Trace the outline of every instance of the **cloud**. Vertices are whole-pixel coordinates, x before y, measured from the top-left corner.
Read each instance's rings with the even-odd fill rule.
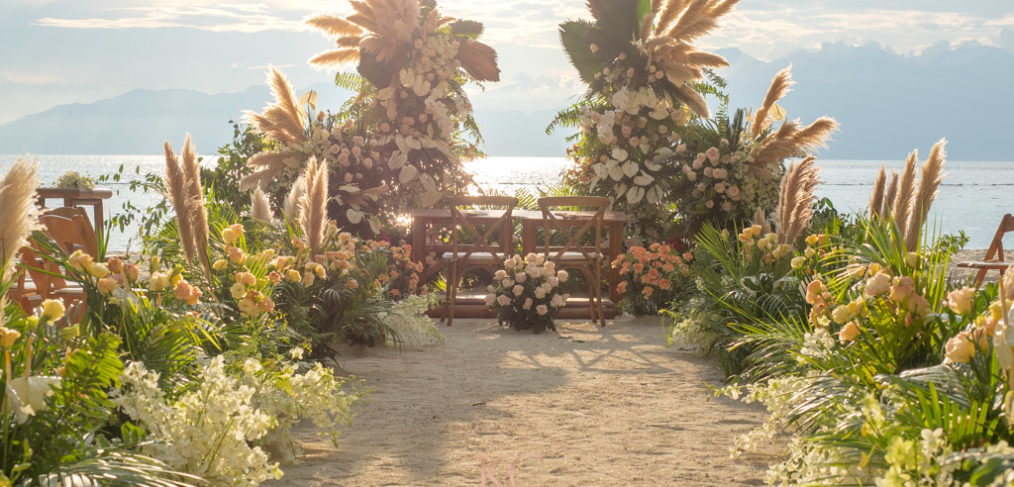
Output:
[[[26,73],[19,73],[1,72],[0,78],[10,83],[22,85],[54,85],[65,84],[68,80],[62,76],[50,74]]]
[[[176,4],[106,9],[110,13],[122,12],[127,15],[107,18],[64,18],[46,17],[36,20],[35,25],[51,27],[85,29],[143,29],[166,28],[188,28],[218,32],[236,32],[247,33],[277,30],[301,31],[308,30],[301,20],[279,16],[262,4],[224,4],[213,7],[201,5]]]
[[[950,11],[935,11],[912,9],[855,8],[845,9],[816,6],[794,6],[762,9],[740,9],[720,20],[720,28],[702,42],[709,48],[736,47],[759,59],[773,59],[800,48],[815,48],[825,42],[844,42],[855,45],[877,42],[903,54],[917,54],[927,47],[942,41],[955,45],[970,42],[994,46],[1001,45],[1003,27],[1014,26],[1014,14],[1000,17]]]

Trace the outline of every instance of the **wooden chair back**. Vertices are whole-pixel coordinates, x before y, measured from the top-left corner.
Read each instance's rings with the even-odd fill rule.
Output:
[[[513,228],[512,213],[519,202],[517,198],[505,196],[460,196],[447,198],[446,202],[450,209],[452,218],[451,237],[451,247],[454,258],[460,260],[468,260],[474,253],[489,253],[493,262],[502,263],[513,251]],[[476,215],[471,210],[482,210],[482,215]]]
[[[1005,234],[1014,231],[1014,215],[1007,213],[1002,217],[1001,221],[987,250],[984,261],[989,262],[991,261],[1000,262],[1005,262],[1005,255],[1003,244],[1003,238]],[[987,272],[993,268],[981,268],[977,273],[975,281],[976,286],[980,285],[984,279]],[[1003,275],[1005,268],[1001,266],[996,268]]]
[[[602,254],[604,218],[605,212],[610,204],[610,200],[604,197],[584,196],[574,197],[542,197],[537,202],[543,216],[543,246],[537,250],[549,260],[561,260],[567,254],[579,254],[587,261],[602,260]],[[562,208],[577,208],[591,211],[590,215],[571,218],[553,212]],[[557,237],[557,243],[553,242],[553,236]]]
[[[38,219],[45,227],[47,232],[68,255],[78,249],[94,258],[98,257],[98,243],[96,234],[84,210],[80,208],[64,207],[50,210]]]

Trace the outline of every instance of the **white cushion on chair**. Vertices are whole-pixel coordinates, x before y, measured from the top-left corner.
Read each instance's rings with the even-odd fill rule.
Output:
[[[583,253],[574,251],[568,251],[559,256],[556,254],[551,252],[549,255],[549,259],[555,262],[568,261],[582,261],[587,260],[587,258],[593,258],[602,259],[603,255],[599,253],[590,252],[587,257]]]
[[[469,254],[460,251],[456,253],[452,252],[446,252],[441,255],[440,259],[458,259],[467,258],[468,261],[478,261],[494,263],[500,263],[503,259],[495,257],[491,252],[474,252]]]

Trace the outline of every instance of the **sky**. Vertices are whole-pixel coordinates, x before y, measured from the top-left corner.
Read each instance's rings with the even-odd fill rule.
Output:
[[[312,69],[305,60],[332,45],[325,37],[306,28],[302,20],[316,13],[348,14],[352,11],[345,0],[221,0],[216,2],[185,0],[1,0],[0,11],[0,124],[62,104],[95,101],[138,89],[187,88],[209,93],[238,92],[264,81],[266,65],[273,64],[287,73],[297,87],[328,81],[333,74]],[[801,49],[815,49],[828,42],[855,45],[876,44],[897,53],[914,56],[933,46],[983,45],[1014,52],[1014,4],[1009,0],[742,0],[736,11],[722,20],[720,29],[699,42],[705,49],[736,48],[759,60],[774,60]],[[542,109],[564,107],[582,89],[559,44],[557,29],[561,21],[588,17],[584,0],[444,0],[438,4],[444,15],[480,21],[487,27],[483,39],[499,51],[502,80],[472,94],[475,105],[493,109],[520,108]]]

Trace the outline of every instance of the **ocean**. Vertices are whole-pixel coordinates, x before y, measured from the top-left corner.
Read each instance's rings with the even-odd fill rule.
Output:
[[[987,248],[1003,214],[1014,211],[1010,202],[1014,184],[1014,162],[992,162],[948,161],[945,166],[945,175],[929,219],[943,232],[954,233],[963,230],[970,238],[967,248]],[[115,191],[114,196],[105,202],[106,215],[120,211],[123,203],[129,200],[135,207],[148,208],[160,199],[162,195],[136,193],[129,190],[129,179],[140,179],[145,172],[161,173],[164,169],[164,157],[141,155],[39,155],[40,178],[45,186],[51,184],[66,172],[72,170],[93,178],[116,171],[123,164],[126,180],[101,184]],[[487,159],[470,162],[466,165],[480,185],[501,190],[511,194],[523,187],[536,194],[539,187],[555,184],[569,161],[559,157],[491,157]],[[828,197],[840,211],[861,211],[866,207],[875,177],[883,161],[823,160],[818,162],[822,182],[817,191],[819,197]],[[139,248],[134,233],[129,230],[124,233],[114,231],[110,236],[109,249],[116,251]],[[0,175],[16,160],[17,155],[0,155]],[[889,168],[902,169],[904,160],[886,162]],[[216,156],[205,156],[205,164],[212,164]]]

